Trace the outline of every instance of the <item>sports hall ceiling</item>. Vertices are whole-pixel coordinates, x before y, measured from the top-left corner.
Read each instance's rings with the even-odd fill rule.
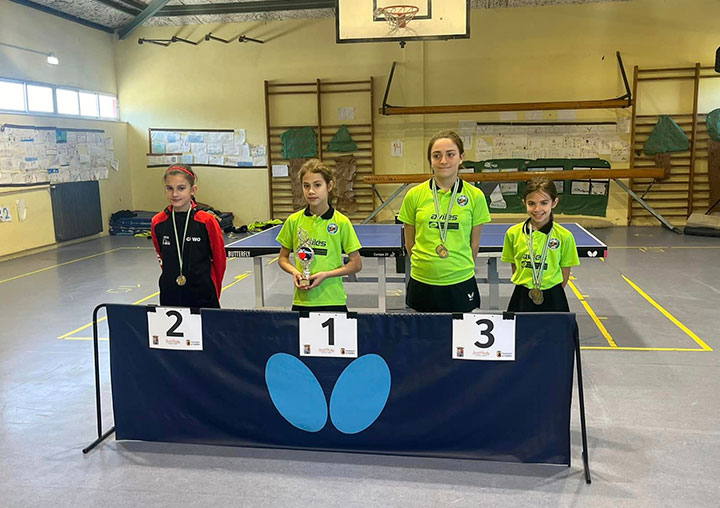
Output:
[[[35,8],[111,32],[117,31],[123,37],[137,26],[189,25],[249,21],[270,21],[303,18],[333,17],[335,0],[9,0],[15,3]],[[578,4],[629,0],[471,0],[471,8],[480,9],[521,7],[563,4]]]

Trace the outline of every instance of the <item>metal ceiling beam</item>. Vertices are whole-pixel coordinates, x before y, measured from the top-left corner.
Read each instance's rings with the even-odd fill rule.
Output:
[[[118,0],[122,3],[136,8],[137,10],[142,11],[147,5],[143,3],[138,0]]]
[[[9,0],[14,3],[35,9],[39,11],[47,13],[88,27],[108,33],[113,34],[114,30],[109,27],[95,23],[89,21],[43,5],[27,0]]]
[[[130,7],[126,3],[122,3],[112,0],[95,0],[95,1],[118,11],[128,14],[132,16],[137,16],[143,10],[138,8]]]
[[[311,9],[335,8],[335,0],[265,0],[263,1],[238,2],[211,4],[175,5],[162,8],[156,15],[159,16],[182,16],[251,13],[279,11],[289,11]]]
[[[146,20],[154,15],[167,4],[171,0],[153,0],[136,18],[129,23],[118,30],[119,39],[124,39],[137,28]]]

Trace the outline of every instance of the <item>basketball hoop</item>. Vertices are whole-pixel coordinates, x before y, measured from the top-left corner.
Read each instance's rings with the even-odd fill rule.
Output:
[[[394,5],[376,9],[375,14],[377,16],[384,16],[386,21],[391,28],[393,32],[401,28],[405,28],[408,23],[412,20],[419,11],[419,7],[408,5]]]

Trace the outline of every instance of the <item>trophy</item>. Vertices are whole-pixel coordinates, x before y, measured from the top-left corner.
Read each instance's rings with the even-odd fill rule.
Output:
[[[302,275],[299,284],[302,287],[306,287],[310,285],[310,267],[314,257],[314,252],[311,246],[311,239],[307,231],[301,228],[298,228],[298,245],[296,249],[296,255],[302,268]]]

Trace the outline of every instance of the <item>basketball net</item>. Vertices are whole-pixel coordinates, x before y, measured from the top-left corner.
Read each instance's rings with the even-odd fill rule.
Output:
[[[376,9],[375,14],[377,16],[384,16],[386,21],[391,28],[391,33],[396,32],[398,29],[405,28],[408,23],[413,19],[420,9],[416,6],[404,5],[394,5]]]

